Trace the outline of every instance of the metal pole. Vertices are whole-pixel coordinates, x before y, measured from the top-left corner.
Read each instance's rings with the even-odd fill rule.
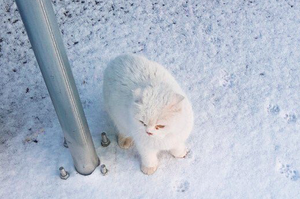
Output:
[[[16,0],[17,6],[24,24],[38,63],[55,109],[74,162],[75,168],[80,174],[87,175],[91,174],[100,163],[100,161],[97,155],[83,110],[67,56],[59,30],[51,2],[50,0]]]

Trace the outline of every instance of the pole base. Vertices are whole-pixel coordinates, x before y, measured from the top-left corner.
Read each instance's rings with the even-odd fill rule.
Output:
[[[75,168],[77,167],[74,167],[77,173],[78,173],[84,176],[87,176],[93,173],[98,166],[99,166],[101,162],[99,158],[98,157],[98,162],[96,167],[95,167],[93,171],[87,174],[81,173]]]

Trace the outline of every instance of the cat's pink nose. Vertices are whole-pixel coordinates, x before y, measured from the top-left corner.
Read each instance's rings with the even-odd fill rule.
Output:
[[[149,135],[153,135],[153,134],[149,132],[145,132]]]

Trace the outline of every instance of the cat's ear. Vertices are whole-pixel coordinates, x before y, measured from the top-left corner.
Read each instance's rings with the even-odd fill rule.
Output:
[[[140,88],[136,88],[138,89],[132,90],[133,99],[136,104],[142,104],[142,89]]]
[[[171,99],[170,110],[174,112],[179,112],[181,110],[182,106],[182,102],[185,98],[185,97],[179,94],[175,93],[173,93]]]

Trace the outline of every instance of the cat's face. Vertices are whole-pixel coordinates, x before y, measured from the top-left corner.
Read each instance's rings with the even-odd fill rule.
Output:
[[[158,89],[160,88],[147,87],[149,88],[135,90],[133,95],[134,97],[133,109],[134,119],[138,128],[143,135],[144,136],[148,136],[152,138],[163,138],[172,131],[173,128],[176,128],[176,119],[181,110],[182,105],[182,101],[184,97],[171,91],[165,90],[164,88]]]
[[[137,112],[136,118],[138,121],[138,125],[141,130],[140,132],[147,136],[158,138],[162,138],[166,136],[171,130],[172,128],[170,127],[174,126],[172,119],[172,114],[170,113],[166,113],[166,111],[164,110],[160,112],[162,113],[157,112],[156,115],[153,110],[152,114],[150,111],[145,111],[138,113]]]

